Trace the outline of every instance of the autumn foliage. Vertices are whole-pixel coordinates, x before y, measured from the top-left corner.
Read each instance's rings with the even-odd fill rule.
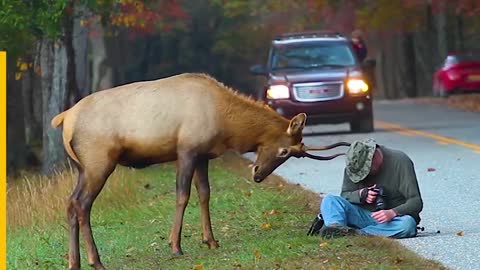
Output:
[[[147,6],[144,1],[132,0],[123,0],[118,3],[117,10],[110,15],[110,21],[113,26],[118,26],[128,28],[138,34],[144,34],[153,33],[158,25],[162,31],[173,29],[173,26],[177,20],[183,20],[189,17],[188,15],[180,4],[175,0],[162,1],[153,5]]]

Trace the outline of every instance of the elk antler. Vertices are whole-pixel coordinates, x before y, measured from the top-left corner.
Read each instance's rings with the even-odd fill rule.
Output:
[[[341,146],[350,146],[350,143],[344,142],[341,142],[337,143],[325,146],[317,147],[312,147],[306,146],[302,144],[297,151],[292,152],[292,156],[299,158],[305,157],[317,160],[330,160],[342,155],[345,155],[345,153],[340,153],[329,156],[323,156],[313,155],[306,152],[309,151],[319,151],[332,149]]]
[[[310,154],[306,152],[305,151],[301,157],[305,157],[317,160],[330,160],[342,155],[345,155],[345,153],[340,153],[329,156],[319,156]]]
[[[330,145],[324,146],[308,146],[302,145],[302,150],[306,152],[307,151],[320,151],[332,149],[341,146],[350,146],[350,143],[346,142],[339,142]]]

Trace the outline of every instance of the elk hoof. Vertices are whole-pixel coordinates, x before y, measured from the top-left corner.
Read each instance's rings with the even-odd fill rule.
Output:
[[[183,251],[182,250],[178,250],[180,251],[173,252],[173,255],[177,257],[184,255]]]
[[[96,270],[105,270],[105,268],[102,264],[101,262],[89,262],[88,264]]]
[[[214,248],[218,248],[219,246],[218,242],[214,240],[202,240],[203,245],[204,244],[207,244],[210,249]]]
[[[94,265],[94,269],[97,270],[105,270],[104,266],[101,264],[97,264],[99,265]]]
[[[72,263],[70,264],[68,269],[71,270],[80,270],[81,268],[80,269],[80,264],[78,263]]]

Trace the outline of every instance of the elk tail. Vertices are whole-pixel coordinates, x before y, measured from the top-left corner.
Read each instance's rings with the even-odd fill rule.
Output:
[[[51,121],[51,126],[54,128],[56,128],[62,124],[64,120],[65,115],[67,111],[65,111],[55,116]]]
[[[53,128],[57,128],[59,126],[63,124],[63,145],[64,143],[65,150],[72,160],[79,165],[81,165],[79,159],[75,153],[71,144],[73,137],[73,127],[67,123],[64,123],[64,120],[68,110],[67,110],[55,116],[51,121],[51,125]]]

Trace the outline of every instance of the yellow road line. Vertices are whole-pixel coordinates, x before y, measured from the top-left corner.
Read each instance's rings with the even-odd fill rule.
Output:
[[[431,138],[437,140],[437,143],[445,145],[448,144],[453,144],[462,146],[474,150],[475,153],[480,153],[480,145],[475,144],[466,142],[459,140],[432,133],[411,129],[400,125],[388,122],[382,121],[375,121],[375,125],[378,127],[396,132],[404,135],[411,136],[421,136]]]

